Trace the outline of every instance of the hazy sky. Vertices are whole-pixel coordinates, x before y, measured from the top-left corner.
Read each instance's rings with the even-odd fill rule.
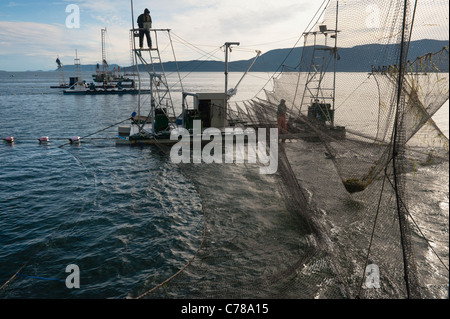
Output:
[[[63,64],[73,64],[76,49],[82,65],[101,62],[101,29],[106,27],[107,31],[106,45],[108,62],[126,66],[130,65],[129,29],[131,28],[131,0],[68,0],[50,1],[18,0],[12,1],[0,0],[0,70],[15,71],[56,69],[55,61],[58,56]],[[321,0],[175,0],[154,1],[134,0],[134,21],[145,8],[150,9],[154,28],[171,29],[177,60],[206,59],[224,60],[224,51],[219,48],[226,42],[241,42],[240,46],[233,50],[230,60],[251,59],[256,55],[255,50],[261,50],[263,53],[275,48],[290,48],[294,45],[321,4]],[[168,37],[161,35],[160,50],[170,51],[166,46]],[[76,14],[74,7],[79,9],[79,26]],[[209,53],[214,53],[210,58]]]

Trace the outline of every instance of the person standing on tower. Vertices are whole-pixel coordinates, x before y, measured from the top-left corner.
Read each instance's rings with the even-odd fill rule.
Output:
[[[150,29],[152,24],[152,20],[150,15],[150,11],[146,8],[144,11],[144,13],[139,16],[137,21],[139,29],[139,45],[141,50],[143,48],[143,44],[144,34],[147,38],[147,42],[149,49],[152,47],[152,43],[150,35]]]

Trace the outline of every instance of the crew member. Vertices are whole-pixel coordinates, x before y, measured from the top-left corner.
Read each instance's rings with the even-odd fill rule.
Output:
[[[279,106],[278,104],[277,114],[278,134],[286,134],[287,132],[287,126],[286,117],[287,107],[284,99],[281,99]],[[284,138],[283,141],[284,143]]]
[[[145,12],[139,16],[137,21],[139,29],[139,45],[142,50],[143,46],[143,44],[144,34],[147,38],[147,43],[149,48],[153,47],[152,46],[152,43],[150,35],[150,30],[152,22],[151,15],[150,17],[150,12],[147,8],[143,11]]]

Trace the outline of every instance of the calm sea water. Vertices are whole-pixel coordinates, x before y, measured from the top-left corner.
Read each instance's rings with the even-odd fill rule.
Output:
[[[156,147],[117,147],[114,140],[117,126],[87,138],[79,145],[65,145],[72,136],[85,136],[126,119],[137,107],[137,96],[69,96],[49,87],[58,83],[57,72],[0,73],[0,137],[15,136],[15,144],[0,142],[0,286],[9,282],[0,292],[0,298],[121,298],[136,297],[172,276],[194,256],[202,241],[205,220],[204,209],[219,216],[208,228],[208,244],[217,255],[215,261],[205,268],[211,270],[220,264],[220,272],[209,274],[211,282],[233,280],[246,273],[257,278],[275,270],[284,259],[295,260],[305,245],[298,222],[288,213],[277,185],[277,176],[259,176],[257,168],[250,165],[228,165],[225,169],[215,166],[188,167],[189,174],[170,162],[168,156]],[[432,212],[436,220],[425,217],[418,219],[424,223],[439,223],[444,239],[448,239],[448,189],[448,177],[437,179],[435,173],[424,168],[419,172],[423,187],[420,192],[437,194],[424,209],[438,205]],[[223,73],[184,73],[184,90],[194,92],[221,92],[223,88]],[[236,100],[252,99],[269,79],[266,73],[251,73],[241,84]],[[81,272],[80,289],[68,289],[65,284],[67,265],[76,264]],[[230,74],[230,86],[237,82],[242,74]],[[41,135],[50,137],[49,144],[39,144],[38,139]],[[438,116],[438,122],[448,115],[448,104]],[[442,235],[436,237],[439,251],[448,256],[440,242]],[[176,107],[182,99],[176,91],[173,96]],[[169,297],[189,297],[184,288],[180,293]],[[89,80],[92,74],[84,73],[84,79]],[[265,234],[265,241],[261,241],[261,234]],[[195,183],[189,176],[196,175]]]

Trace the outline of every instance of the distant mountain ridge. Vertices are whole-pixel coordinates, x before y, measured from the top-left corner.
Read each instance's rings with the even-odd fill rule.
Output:
[[[87,64],[85,65],[81,64],[80,67],[81,71],[86,72],[84,71],[92,72],[96,72],[97,68],[97,64]],[[67,71],[71,72],[75,71],[75,66],[72,64],[65,64],[64,63],[63,68],[65,72]],[[122,71],[122,67],[116,64],[111,64],[113,65],[109,65],[108,70],[113,70],[114,68],[118,69],[116,68],[120,67]],[[57,71],[57,69],[54,70]]]
[[[369,72],[372,70],[367,68],[373,66],[377,67],[381,66],[377,56],[387,48],[377,44],[371,44],[345,48],[339,48],[338,52],[339,56],[336,72]],[[303,50],[303,46],[291,49],[277,49],[266,52],[259,57],[251,69],[252,72],[271,72],[280,71],[282,64],[287,67],[294,68],[298,67]],[[163,63],[164,70],[170,72],[177,71],[177,67],[182,72],[223,72],[225,68],[224,61],[210,61],[190,60],[192,61],[167,62]],[[440,50],[444,47],[449,47],[449,41],[431,40],[426,39],[411,42],[409,52],[409,60],[413,60],[419,56],[432,52],[436,52]],[[246,60],[233,61],[229,63],[229,72],[245,72],[251,64],[254,58]],[[448,61],[444,61],[438,66],[442,72],[449,72],[449,67]],[[96,65],[81,65],[81,70],[95,72],[96,68]],[[74,71],[74,65],[64,65],[64,71]],[[128,72],[132,71],[133,67],[121,67],[121,71]],[[109,67],[109,70],[120,67],[115,64]],[[305,56],[305,61],[309,62],[311,58],[310,56]],[[140,65],[140,71],[145,69]],[[159,71],[159,64],[155,70]]]

